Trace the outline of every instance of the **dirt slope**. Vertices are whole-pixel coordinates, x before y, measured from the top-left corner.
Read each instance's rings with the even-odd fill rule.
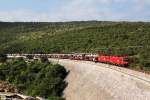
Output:
[[[66,97],[66,100],[150,100],[150,76],[144,74],[139,72],[133,71],[126,69],[122,68],[118,68],[114,66],[103,64],[95,64],[91,62],[79,61],[62,60],[58,60],[50,59],[53,61],[62,65],[66,67],[66,69],[70,71],[70,72],[66,80],[68,82],[68,86],[65,90],[64,93],[64,97]]]

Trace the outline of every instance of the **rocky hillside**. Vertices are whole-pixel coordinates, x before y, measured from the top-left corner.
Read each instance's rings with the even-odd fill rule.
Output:
[[[6,92],[17,93],[18,92],[17,88],[13,85],[7,82],[1,81],[0,82],[0,92]]]

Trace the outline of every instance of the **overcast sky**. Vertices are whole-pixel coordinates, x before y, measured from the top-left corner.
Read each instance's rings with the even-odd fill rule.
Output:
[[[76,21],[85,20],[83,21],[90,20],[111,21],[150,21],[150,0],[0,0],[0,21],[41,21],[47,22],[47,21],[51,22],[60,21]]]

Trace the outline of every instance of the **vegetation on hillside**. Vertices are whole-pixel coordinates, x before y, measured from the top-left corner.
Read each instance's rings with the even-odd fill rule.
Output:
[[[22,59],[14,59],[11,61],[7,62],[0,65],[0,80],[2,80],[10,83],[15,85],[20,94],[21,93],[28,95],[35,96],[40,96],[45,98],[49,98],[49,100],[63,100],[61,97],[63,91],[67,84],[65,83],[64,78],[66,77],[67,73],[63,66],[50,64],[49,62],[34,61],[29,63],[26,62]]]
[[[125,55],[130,57],[130,65],[129,67],[138,69],[143,70],[150,71],[150,56],[149,52],[150,48],[150,23],[144,22],[106,22],[92,21],[88,21],[86,22],[76,22],[54,23],[35,23],[37,22],[29,23],[5,23],[1,22],[0,25],[0,52],[3,53],[65,53],[78,52],[80,53],[91,52],[95,53],[97,49],[108,48],[113,48],[113,53],[110,55]]]

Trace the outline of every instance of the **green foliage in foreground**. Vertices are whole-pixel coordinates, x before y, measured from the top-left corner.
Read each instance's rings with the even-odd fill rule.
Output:
[[[26,63],[23,59],[15,59],[5,64],[0,65],[0,80],[7,81],[13,84],[15,84],[21,94],[22,93],[29,95],[36,96],[40,96],[45,98],[52,97],[57,99],[51,99],[54,100],[62,100],[64,99],[59,99],[59,96],[61,96],[63,91],[66,86],[66,82],[65,84],[64,79],[65,78],[67,74],[66,70],[62,66],[58,65],[54,65],[47,62],[35,61],[30,63]]]
[[[149,49],[148,51],[150,44],[150,23],[148,22],[111,22],[91,21],[87,21],[85,22],[75,22],[53,23],[35,23],[37,22],[29,23],[0,23],[0,53],[69,53],[73,52],[86,53],[91,52],[95,53],[96,51],[94,50],[98,50],[104,48],[113,48],[114,52],[110,55],[123,55],[130,56],[130,65],[129,67],[147,71],[150,70],[150,60]],[[142,46],[142,48],[136,48],[131,46]],[[120,48],[123,50],[117,49],[115,48]]]

